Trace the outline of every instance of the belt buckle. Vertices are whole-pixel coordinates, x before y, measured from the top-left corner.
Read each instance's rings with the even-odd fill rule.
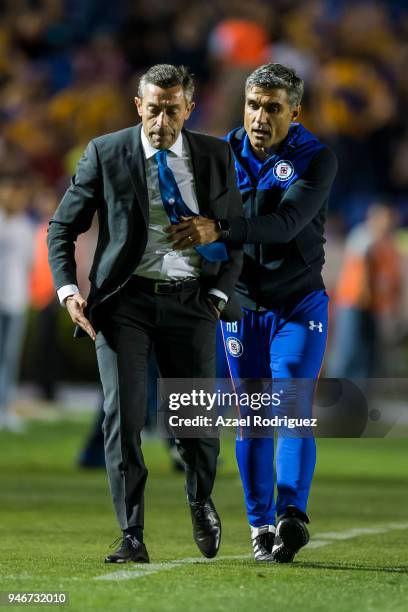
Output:
[[[162,282],[158,281],[154,283],[154,293],[157,294],[161,294],[160,288],[163,284]]]
[[[154,287],[154,294],[170,294],[175,292],[182,291],[185,285],[185,280],[179,280],[177,281],[173,281],[165,282],[159,281],[155,282]]]

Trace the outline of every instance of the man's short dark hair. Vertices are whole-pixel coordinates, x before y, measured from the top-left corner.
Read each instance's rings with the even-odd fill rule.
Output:
[[[194,94],[194,86],[193,77],[186,66],[176,66],[168,64],[157,64],[150,68],[146,73],[142,75],[139,81],[138,92],[138,97],[143,98],[143,94],[146,84],[152,84],[165,89],[170,88],[178,85],[182,86],[185,98],[187,102],[191,102]]]
[[[296,75],[294,70],[277,63],[270,63],[261,66],[251,73],[247,79],[245,87],[247,91],[254,86],[260,87],[266,89],[283,89],[287,92],[290,102],[292,108],[300,104],[304,89],[304,83],[302,79]]]

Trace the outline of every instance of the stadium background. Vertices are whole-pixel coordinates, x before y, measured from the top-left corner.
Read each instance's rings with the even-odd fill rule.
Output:
[[[139,77],[148,66],[159,62],[188,64],[195,75],[197,107],[187,126],[219,136],[242,122],[243,82],[249,71],[268,60],[293,66],[306,82],[301,121],[333,148],[339,158],[339,172],[331,199],[327,230],[327,261],[325,274],[329,290],[334,296],[348,233],[363,220],[372,203],[387,201],[399,215],[394,239],[402,261],[403,294],[397,308],[383,316],[382,375],[406,377],[408,369],[407,341],[408,247],[408,125],[407,112],[408,12],[405,1],[268,0],[133,0],[3,0],[0,4],[0,205],[8,198],[26,211],[34,233],[47,221],[67,185],[81,151],[91,137],[137,123],[133,101]],[[35,281],[29,276],[28,324],[21,365],[20,388],[12,409],[23,419],[24,429],[18,434],[0,430],[0,497],[4,496],[2,536],[13,570],[6,561],[1,587],[51,588],[51,584],[68,586],[73,600],[79,592],[84,610],[102,606],[109,581],[88,592],[87,581],[104,572],[98,563],[115,531],[103,474],[79,473],[74,462],[98,399],[96,366],[91,342],[72,340],[72,327],[65,312],[50,301],[46,273],[40,262]],[[178,598],[192,597],[219,610],[229,607],[266,609],[265,594],[273,592],[276,604],[311,609],[402,609],[408,560],[406,532],[390,530],[349,540],[303,553],[296,570],[260,570],[243,560],[220,561],[221,571],[197,565],[187,573],[167,572],[137,582],[140,609],[176,609]],[[394,521],[407,521],[407,480],[405,440],[322,440],[312,512],[316,522],[311,531],[347,532],[354,528],[380,529]],[[171,463],[160,441],[146,440],[146,455],[151,467],[150,525],[153,555],[158,561],[196,556],[188,530],[187,512],[180,520],[182,491],[180,477],[171,474]],[[234,463],[232,437],[224,443],[218,497],[227,527],[223,555],[245,555],[249,550],[241,493]],[[79,280],[83,294],[87,291],[87,275],[96,233],[96,228],[78,241]],[[39,313],[50,305],[54,341],[41,348]],[[110,608],[130,606],[128,597],[136,597],[128,580]],[[323,576],[322,597],[313,592],[313,583]],[[163,586],[163,599],[150,599]],[[172,531],[164,546],[160,541]],[[281,580],[283,593],[275,584]]]

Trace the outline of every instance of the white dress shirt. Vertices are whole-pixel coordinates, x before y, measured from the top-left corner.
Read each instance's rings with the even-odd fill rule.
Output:
[[[145,158],[146,177],[149,205],[149,220],[147,244],[141,260],[135,270],[134,274],[152,279],[165,281],[196,278],[200,275],[202,257],[193,248],[179,251],[174,250],[165,230],[170,224],[160,193],[157,161],[154,157],[159,150],[154,148],[149,142],[142,127],[141,134],[141,140]],[[193,213],[199,213],[191,159],[187,144],[181,133],[168,151],[167,163],[174,175],[183,200]],[[57,291],[60,302],[63,306],[67,297],[79,292],[77,285],[65,285]],[[228,301],[228,297],[221,291],[214,288],[208,292]]]
[[[147,244],[141,260],[135,271],[136,275],[158,280],[174,280],[199,277],[202,258],[193,248],[180,251],[174,250],[165,229],[171,224],[164,207],[159,187],[158,166],[154,156],[159,151],[151,146],[142,128],[141,139],[145,157],[146,178],[149,204],[149,220]],[[167,165],[172,170],[182,197],[187,206],[195,213],[199,212],[195,189],[193,171],[190,156],[181,133],[176,141],[170,148],[167,155]]]

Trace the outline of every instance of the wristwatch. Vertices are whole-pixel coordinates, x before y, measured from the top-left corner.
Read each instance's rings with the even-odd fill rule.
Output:
[[[230,224],[228,220],[226,219],[218,219],[220,220],[216,220],[216,225],[218,229],[221,233],[220,239],[223,240],[228,240],[230,236]]]
[[[225,308],[227,304],[226,300],[214,294],[209,293],[206,297],[216,308],[221,314]]]

